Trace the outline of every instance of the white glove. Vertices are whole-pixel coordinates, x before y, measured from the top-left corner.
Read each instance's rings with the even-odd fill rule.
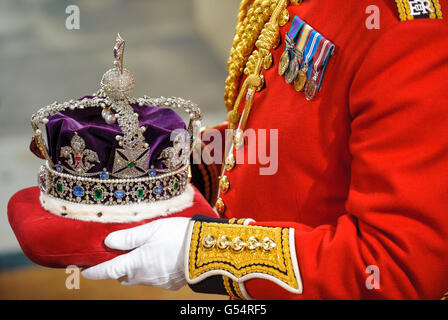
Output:
[[[140,284],[149,285],[171,290],[177,290],[186,283],[184,267],[186,244],[186,235],[190,219],[181,217],[160,219],[140,226],[110,233],[105,240],[105,244],[110,248],[122,250],[133,250],[120,256],[82,271],[82,275],[89,279],[97,280],[111,278],[119,280],[122,285],[135,285]]]

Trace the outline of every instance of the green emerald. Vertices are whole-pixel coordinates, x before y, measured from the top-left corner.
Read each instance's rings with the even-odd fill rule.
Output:
[[[63,184],[59,182],[56,184],[56,188],[57,192],[62,193],[63,191]]]
[[[95,189],[94,194],[94,198],[98,200],[104,199],[103,198],[103,190],[101,189]]]
[[[179,188],[179,184],[177,183],[178,182],[174,183],[173,187],[175,191],[176,190]]]
[[[137,196],[138,198],[142,198],[144,195],[144,190],[140,188],[138,189],[137,190]]]
[[[134,167],[136,163],[134,161],[130,161],[128,164],[129,169],[130,168]]]

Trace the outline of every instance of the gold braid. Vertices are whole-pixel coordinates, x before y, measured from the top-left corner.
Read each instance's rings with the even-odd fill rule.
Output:
[[[240,80],[247,62],[254,48],[256,42],[264,26],[271,16],[277,4],[278,0],[242,0],[238,17],[233,44],[230,52],[230,56],[227,64],[228,68],[228,75],[226,83],[224,99],[228,110],[232,110],[237,96]]]
[[[299,4],[303,0],[294,0],[286,1],[286,5],[283,6],[284,0],[242,0],[240,5],[233,43],[227,64],[228,74],[225,84],[225,90],[224,99],[228,112],[236,109],[238,94],[240,83],[243,73],[248,76],[257,72],[257,68],[260,64],[260,60],[264,59],[271,49],[277,45],[279,41],[279,35],[277,23],[277,19],[280,12],[273,13],[281,6],[285,8],[288,2]]]

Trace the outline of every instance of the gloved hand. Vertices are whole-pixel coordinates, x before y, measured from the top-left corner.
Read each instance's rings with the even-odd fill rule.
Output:
[[[113,259],[84,270],[81,274],[86,278],[95,280],[111,278],[119,280],[122,285],[149,285],[171,290],[177,290],[186,283],[184,267],[186,244],[186,235],[190,219],[181,217],[161,219],[139,226],[110,233],[105,240],[105,244],[110,248],[122,250],[133,250],[128,253],[119,256]]]

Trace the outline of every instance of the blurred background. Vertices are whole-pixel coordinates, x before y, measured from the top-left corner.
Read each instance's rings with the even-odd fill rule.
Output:
[[[136,86],[133,96],[178,96],[192,100],[200,106],[203,113],[205,125],[212,125],[223,121],[226,115],[223,98],[227,58],[232,42],[236,19],[240,0],[82,0],[1,0],[0,5],[0,206],[0,299],[223,299],[219,296],[196,294],[187,288],[174,292],[145,287],[124,287],[113,281],[90,281],[81,277],[80,290],[68,290],[65,285],[67,275],[64,270],[43,268],[33,264],[22,253],[8,222],[6,209],[9,198],[20,189],[36,185],[38,167],[43,163],[28,150],[32,132],[29,122],[30,116],[40,108],[55,101],[61,102],[97,91],[103,73],[112,66],[113,58],[112,51],[117,31],[126,41],[125,65],[134,75]],[[79,8],[79,29],[67,29],[66,21],[73,12],[66,13],[66,8],[72,4]]]

